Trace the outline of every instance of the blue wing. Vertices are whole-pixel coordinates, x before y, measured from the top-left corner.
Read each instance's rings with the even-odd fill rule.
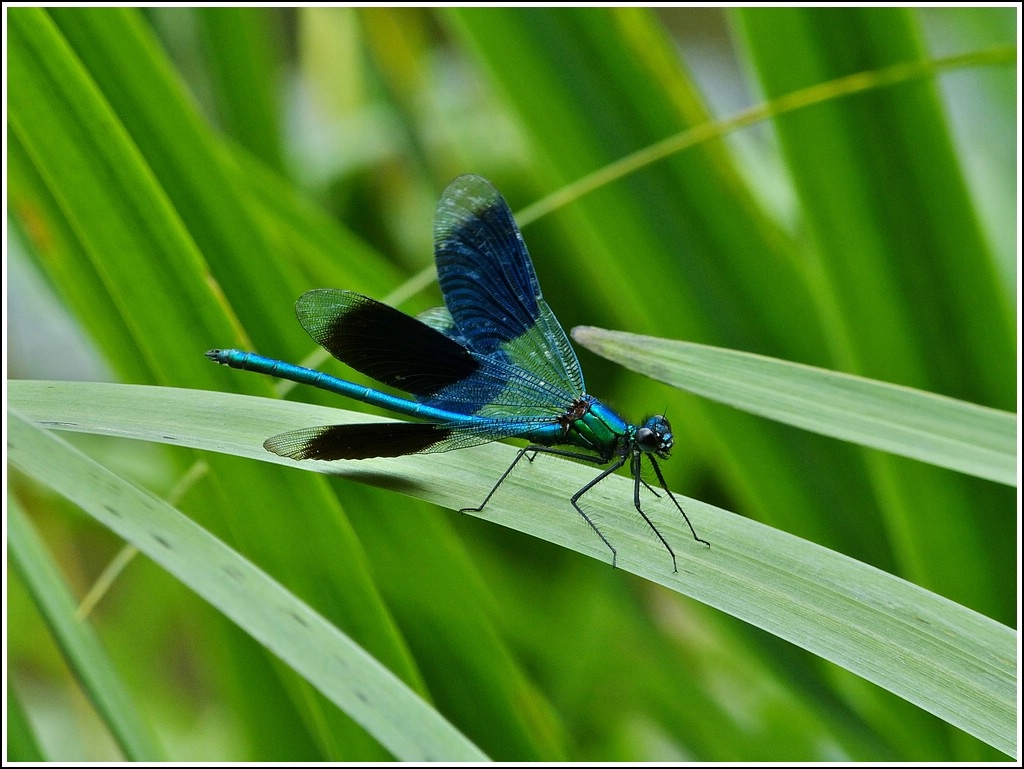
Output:
[[[447,186],[437,207],[434,229],[435,257],[440,287],[455,329],[448,334],[474,352],[522,379],[534,380],[541,390],[560,395],[554,403],[545,404],[563,408],[586,391],[578,361],[563,329],[544,300],[526,246],[505,200],[490,183],[477,175],[460,176]],[[530,401],[519,405],[533,405]]]
[[[530,258],[507,204],[491,184],[477,176],[462,176],[453,181],[444,192],[435,219],[436,262],[447,311],[433,311],[417,320],[354,292],[325,289],[309,291],[296,302],[297,316],[308,333],[337,358],[381,382],[410,392],[418,402],[450,413],[481,416],[481,421],[462,425],[439,443],[448,448],[530,431],[563,417],[585,390],[578,362],[565,334],[542,297]]]
[[[457,414],[482,416],[471,427],[463,424],[446,444],[455,447],[527,432],[562,415],[576,397],[517,366],[500,352],[486,357],[469,348],[465,339],[455,335],[444,310],[427,315],[428,323],[352,291],[317,288],[302,295],[296,303],[297,318],[313,339],[339,360],[382,383],[406,391],[423,404]]]

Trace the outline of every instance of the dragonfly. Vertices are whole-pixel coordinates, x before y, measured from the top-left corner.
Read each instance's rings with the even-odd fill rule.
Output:
[[[411,398],[400,397],[302,366],[235,349],[213,349],[205,354],[213,361],[237,369],[257,372],[324,389],[419,421],[313,426],[272,436],[262,444],[271,453],[297,460],[351,460],[448,451],[505,439],[528,440],[479,506],[460,511],[480,513],[523,458],[532,462],[539,452],[607,467],[570,497],[572,506],[609,550],[614,569],[618,551],[579,502],[591,489],[629,462],[634,507],[667,551],[677,572],[676,554],[641,505],[641,485],[658,497],[658,492],[642,478],[642,463],[646,457],[661,487],[686,521],[694,540],[710,547],[696,532],[681,504],[667,487],[658,459],[667,459],[673,446],[672,426],[664,415],[652,415],[639,424],[630,423],[586,391],[576,353],[543,296],[526,245],[507,202],[490,182],[477,175],[463,175],[450,182],[437,205],[433,231],[436,269],[445,306],[413,317],[357,292],[337,289],[313,289],[296,301],[296,315],[303,329],[335,358],[378,382],[409,394]]]

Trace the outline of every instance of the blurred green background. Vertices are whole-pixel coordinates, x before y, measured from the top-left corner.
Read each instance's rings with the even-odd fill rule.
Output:
[[[658,140],[775,97],[853,73],[1015,43],[1017,9],[627,9],[15,9],[8,14],[8,377],[105,380],[273,395],[273,382],[210,365],[202,352],[236,345],[298,362],[314,351],[291,312],[295,297],[311,287],[345,287],[383,298],[432,262],[431,220],[438,193],[458,173],[478,173],[493,181],[515,210]],[[505,760],[912,761],[999,760],[1005,756],[872,685],[734,619],[578,554],[388,492],[250,461],[80,436],[73,441],[116,471],[166,498],[272,574],[425,695],[492,758]],[[725,346],[862,375],[1016,411],[1016,76],[1005,65],[962,69],[827,102],[695,147],[601,188],[523,228],[546,297],[566,329],[581,323]],[[1008,625],[1017,625],[1016,518],[1013,489],[773,424],[665,388],[580,351],[589,389],[628,416],[667,412],[677,432],[677,449],[665,469],[671,487],[890,571]],[[90,617],[167,756],[175,760],[376,760],[387,752],[200,599],[141,557],[130,563]],[[56,760],[117,760],[119,752],[69,673],[15,571],[8,571],[7,620],[11,749]],[[85,595],[122,544],[48,492],[12,474],[7,495],[31,515],[75,595]],[[434,285],[399,305],[411,313],[440,302]],[[336,404],[330,396],[299,387],[289,397]],[[198,481],[182,481],[198,459],[209,463]]]

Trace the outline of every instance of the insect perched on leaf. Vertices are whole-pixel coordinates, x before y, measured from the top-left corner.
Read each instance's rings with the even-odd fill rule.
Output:
[[[270,452],[298,460],[349,460],[447,451],[514,437],[528,441],[479,506],[462,510],[480,512],[523,457],[546,453],[609,466],[572,496],[571,504],[610,550],[614,567],[617,551],[578,502],[590,489],[628,462],[634,481],[634,506],[677,564],[674,551],[641,507],[640,484],[657,494],[641,477],[642,461],[647,457],[662,488],[682,514],[695,540],[704,544],[666,484],[657,460],[667,458],[674,442],[671,427],[664,415],[651,416],[636,426],[587,393],[577,359],[565,333],[542,296],[526,246],[505,200],[487,180],[470,174],[451,181],[438,204],[434,227],[436,269],[446,307],[415,318],[363,295],[348,290],[318,289],[303,294],[296,303],[297,319],[310,336],[337,359],[377,381],[411,394],[412,400],[391,395],[311,369],[239,350],[212,350],[206,353],[211,360],[239,369],[254,371],[314,386],[421,420],[417,421],[309,427],[269,437],[263,445]]]

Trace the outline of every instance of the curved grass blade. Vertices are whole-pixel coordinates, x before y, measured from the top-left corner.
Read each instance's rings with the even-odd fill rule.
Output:
[[[38,610],[48,625],[70,668],[75,674],[127,760],[151,763],[166,759],[128,690],[91,626],[77,618],[75,601],[63,577],[36,531],[18,504],[12,503],[8,508],[8,550],[12,561],[32,596]]]
[[[1016,631],[890,574],[786,533],[682,496],[681,502],[712,547],[679,545],[679,574],[673,574],[657,541],[638,525],[627,501],[633,487],[629,478],[610,477],[587,506],[619,545],[618,566],[717,608],[817,654],[894,693],[1010,755],[1016,755]],[[212,392],[104,384],[11,381],[9,402],[27,416],[50,427],[122,436],[224,452],[288,464],[260,447],[265,436],[296,426],[382,419],[333,409]],[[354,462],[302,463],[302,469],[335,474],[389,488],[457,510],[480,498],[515,453],[514,447],[495,444],[446,454],[443,462],[426,455]],[[564,488],[578,488],[593,476],[593,468],[544,457],[507,480],[482,517],[597,558],[608,556],[564,502]],[[655,500],[649,509],[670,542],[687,543],[691,536],[663,500]]]
[[[1016,486],[1016,415],[914,389],[739,351],[588,327],[576,327],[572,338],[596,353],[667,384],[790,425],[1002,483]]]
[[[55,436],[34,426],[13,410],[9,412],[9,460],[22,471],[71,500],[117,534],[125,538],[225,614],[305,678],[354,719],[400,760],[482,761],[487,758],[436,711],[360,647],[246,559],[161,500],[123,480]]]
[[[6,689],[6,725],[6,750],[5,759],[10,762],[39,763],[46,761],[46,757],[39,745],[35,734],[17,692],[8,678]]]

